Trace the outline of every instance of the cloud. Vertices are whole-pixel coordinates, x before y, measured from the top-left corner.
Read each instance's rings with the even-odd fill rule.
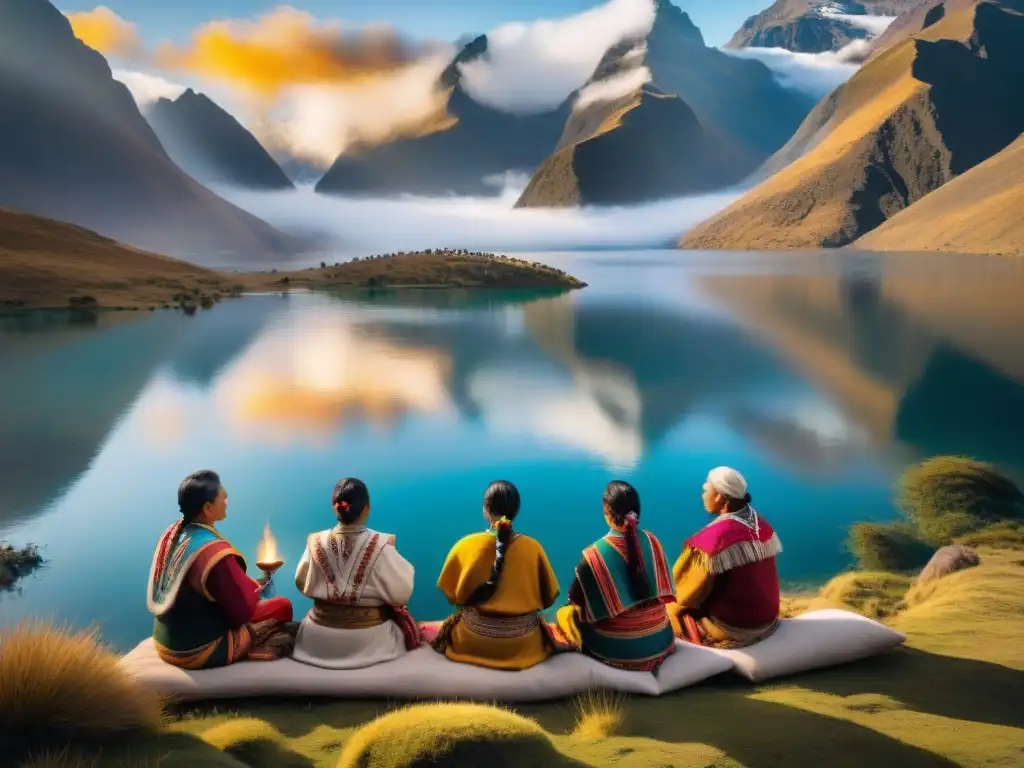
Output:
[[[662,201],[642,206],[574,209],[511,209],[511,203],[522,189],[509,189],[499,198],[448,198],[358,199],[319,195],[307,187],[280,193],[258,193],[218,186],[217,193],[278,227],[306,231],[330,231],[342,244],[337,259],[401,250],[443,247],[458,247],[510,253],[549,250],[662,247],[674,242],[683,232],[727,206],[741,195],[744,190],[733,190],[704,196]]]
[[[437,80],[451,59],[448,55],[427,58],[394,71],[389,76],[359,83],[334,86],[299,86],[286,91],[272,110],[258,113],[253,122],[253,131],[269,148],[279,150],[325,170],[352,144],[375,144],[445,126],[447,94],[436,88]]]
[[[459,65],[462,86],[474,100],[497,109],[523,114],[555,108],[590,78],[608,49],[623,40],[646,35],[654,23],[655,7],[653,0],[609,0],[602,5],[573,16],[555,20],[540,20],[530,23],[514,23],[503,25],[488,33],[488,48],[485,56]]]
[[[185,46],[164,42],[151,51],[143,50],[133,26],[106,8],[68,16],[76,33],[99,51],[140,69],[168,73],[195,81],[197,90],[227,89],[235,112],[267,146],[325,168],[350,144],[358,142],[370,144],[435,128],[444,121],[446,94],[438,89],[438,77],[454,52],[450,46],[431,43],[414,43],[383,27],[346,28],[339,20],[320,20],[305,12],[283,5],[253,20],[216,20],[195,29]],[[127,79],[137,85],[139,94],[147,93],[142,77],[133,72]]]
[[[873,37],[881,34],[897,18],[893,16],[859,15],[843,13],[838,6],[825,6],[819,9],[819,14],[823,17],[845,22],[851,25],[865,30]]]
[[[651,73],[648,67],[642,66],[588,84],[580,91],[574,103],[573,108],[579,110],[597,102],[613,101],[624,98],[635,92],[652,79]]]
[[[112,73],[114,78],[124,84],[130,91],[140,109],[144,109],[161,98],[175,99],[184,92],[187,86],[172,82],[161,77],[141,72],[119,69],[113,69]]]
[[[92,10],[68,14],[67,17],[77,38],[88,46],[105,54],[110,54],[127,58],[132,58],[141,54],[143,49],[141,39],[134,24],[127,22],[106,6],[99,6]]]
[[[821,98],[849,79],[857,70],[863,57],[856,56],[858,51],[866,50],[870,44],[866,41],[855,41],[839,51],[814,54],[790,51],[782,48],[771,48],[749,47],[735,50],[722,48],[724,53],[735,56],[760,60],[769,67],[778,82],[784,87],[804,92],[816,98]]]

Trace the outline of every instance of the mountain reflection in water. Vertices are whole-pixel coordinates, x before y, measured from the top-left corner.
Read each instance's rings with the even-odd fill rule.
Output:
[[[147,631],[149,619],[138,596],[156,537],[175,517],[174,492],[182,476],[204,465],[220,470],[231,496],[225,531],[241,552],[251,553],[268,518],[291,566],[308,532],[330,525],[329,491],[341,475],[362,476],[371,486],[375,526],[399,534],[399,546],[418,568],[412,610],[431,619],[446,609],[431,585],[444,555],[457,537],[480,527],[480,495],[489,480],[505,475],[523,490],[522,529],[542,538],[560,578],[568,582],[580,548],[601,533],[600,492],[616,474],[639,485],[646,520],[673,554],[684,536],[706,521],[698,499],[704,474],[717,463],[737,464],[748,477],[756,503],[784,534],[783,578],[798,581],[822,579],[849,563],[842,544],[850,522],[890,517],[892,481],[908,463],[939,452],[969,453],[1024,479],[1024,450],[1013,429],[1024,421],[1023,268],[1015,261],[980,257],[666,253],[638,254],[644,263],[631,269],[627,254],[548,257],[592,286],[569,294],[482,293],[436,291],[247,297],[189,317],[175,311],[101,317],[95,326],[41,330],[7,323],[0,332],[0,537],[42,543],[51,566],[24,584],[24,598],[4,598],[3,622],[41,612],[84,624],[100,621],[113,643],[130,644]],[[94,547],[112,545],[96,531],[117,530],[116,549],[97,559]],[[280,593],[299,598],[285,577]]]

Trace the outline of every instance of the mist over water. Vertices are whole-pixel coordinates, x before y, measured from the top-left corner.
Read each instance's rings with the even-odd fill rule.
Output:
[[[707,195],[666,200],[637,206],[570,209],[513,209],[524,185],[522,175],[507,174],[500,194],[493,197],[431,197],[361,198],[320,195],[310,185],[291,191],[264,193],[217,187],[218,194],[277,227],[287,231],[321,232],[337,238],[337,256],[345,258],[405,250],[446,247],[488,251],[519,252],[553,250],[650,248],[671,247],[683,233],[736,200],[745,190],[735,189]]]

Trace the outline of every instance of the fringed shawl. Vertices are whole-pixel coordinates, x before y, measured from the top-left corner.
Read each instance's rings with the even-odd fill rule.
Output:
[[[642,603],[655,599],[665,602],[672,601],[674,590],[666,557],[658,539],[647,530],[637,530],[649,588],[647,594],[634,598],[630,591],[625,537],[608,535],[585,549],[576,570],[576,577],[583,595],[584,620],[590,624],[615,617]]]
[[[737,512],[720,514],[715,520],[685,542],[686,546],[693,551],[705,569],[710,573],[718,575],[742,566],[764,561],[775,557],[782,552],[781,542],[769,523],[749,506]]]

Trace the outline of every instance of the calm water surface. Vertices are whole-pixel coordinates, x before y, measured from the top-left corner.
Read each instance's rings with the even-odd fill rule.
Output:
[[[706,522],[699,496],[706,470],[724,462],[745,472],[757,507],[773,521],[785,544],[781,573],[791,583],[819,582],[850,563],[842,542],[850,522],[892,517],[892,479],[909,463],[940,452],[967,453],[1024,477],[1024,340],[1024,264],[989,257],[641,253],[537,254],[590,282],[590,289],[565,295],[464,295],[433,292],[384,296],[257,296],[229,302],[190,318],[176,312],[104,317],[96,327],[0,327],[0,538],[43,544],[49,565],[14,594],[0,596],[0,624],[37,614],[80,625],[99,623],[108,641],[127,649],[150,631],[143,589],[156,539],[177,514],[175,492],[181,477],[202,466],[219,470],[231,496],[223,532],[252,560],[263,526],[269,520],[287,561],[277,587],[306,610],[290,579],[308,533],[331,525],[330,490],[341,475],[358,475],[371,487],[374,527],[397,534],[399,548],[418,568],[412,610],[423,618],[441,617],[447,606],[433,586],[443,558],[456,538],[482,528],[481,496],[490,479],[511,479],[525,498],[517,528],[542,540],[566,590],[580,549],[604,532],[599,500],[606,481],[621,476],[640,487],[644,524],[658,534],[674,558],[683,537]]]

